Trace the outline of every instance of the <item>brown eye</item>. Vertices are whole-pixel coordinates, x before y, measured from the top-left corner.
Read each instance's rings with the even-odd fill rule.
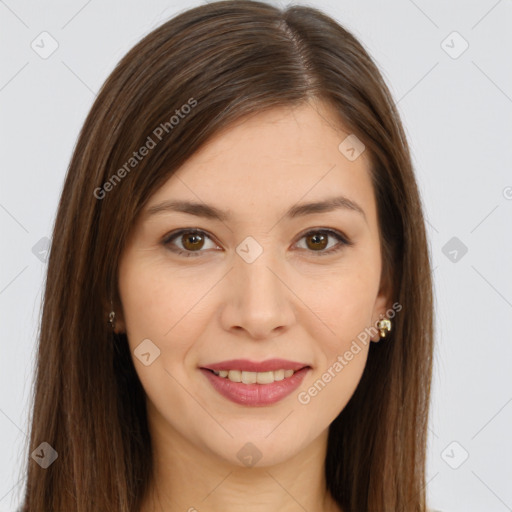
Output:
[[[305,236],[307,243],[308,248],[315,250],[324,250],[328,243],[328,236],[321,232],[315,232],[314,234]]]
[[[212,240],[211,237],[201,230],[193,229],[182,229],[171,233],[161,242],[172,251],[180,255],[189,256],[199,256],[210,248],[219,248]],[[205,244],[210,241],[211,246],[205,248]]]
[[[209,248],[220,249],[206,232],[196,229],[181,229],[166,236],[162,242],[171,251],[184,256],[199,256]],[[311,230],[300,238],[306,241],[306,247],[300,247],[310,253],[316,253],[315,255],[320,256],[332,254],[340,250],[345,246],[349,246],[354,245],[345,236],[338,232],[330,229],[319,229],[315,230]],[[337,240],[338,243],[329,245],[329,239]],[[204,246],[210,241],[211,247]]]
[[[184,234],[181,238],[183,247],[187,250],[193,251],[199,249],[201,249],[204,244],[204,236],[199,233],[191,232],[193,233],[188,233]]]
[[[301,240],[305,239],[305,247],[301,247],[311,253],[318,253],[314,256],[320,256],[332,254],[340,250],[345,246],[350,246],[354,244],[339,232],[328,229],[320,229],[316,230],[311,230],[302,236]],[[330,238],[338,241],[338,244],[333,244],[328,247]]]

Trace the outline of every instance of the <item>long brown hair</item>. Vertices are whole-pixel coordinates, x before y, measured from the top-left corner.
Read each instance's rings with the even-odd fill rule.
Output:
[[[40,332],[26,469],[28,477],[22,512],[137,512],[152,476],[151,442],[147,425],[144,391],[135,371],[125,335],[114,335],[106,322],[111,297],[119,304],[117,285],[118,262],[135,219],[151,195],[211,136],[244,116],[282,105],[297,105],[315,97],[327,103],[342,125],[364,142],[371,159],[371,176],[377,205],[383,261],[382,280],[390,285],[392,300],[404,306],[384,343],[372,343],[363,376],[350,402],[330,426],[325,470],[328,489],[344,511],[425,511],[425,461],[433,343],[433,316],[431,267],[421,203],[406,139],[393,99],[374,62],[354,36],[328,16],[311,7],[291,6],[283,10],[261,2],[239,0],[209,3],[182,13],[145,36],[119,63],[101,88],[81,131],[68,170],[57,213],[48,264]],[[28,455],[45,441],[58,453],[58,459],[45,470]],[[131,159],[142,146],[149,148],[143,158]]]

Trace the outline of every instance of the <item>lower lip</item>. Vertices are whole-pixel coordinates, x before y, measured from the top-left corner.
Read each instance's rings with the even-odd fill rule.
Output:
[[[283,380],[268,384],[246,384],[233,382],[227,378],[219,377],[209,370],[201,368],[201,370],[218,393],[235,403],[248,406],[265,406],[273,404],[281,400],[298,388],[310,368],[306,367],[296,372],[290,377]]]

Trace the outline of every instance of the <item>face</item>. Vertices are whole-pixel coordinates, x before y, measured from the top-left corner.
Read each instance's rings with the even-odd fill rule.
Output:
[[[200,149],[151,197],[136,224],[120,261],[119,286],[122,310],[118,329],[126,332],[137,373],[147,395],[149,429],[157,429],[170,440],[180,439],[201,452],[239,466],[248,465],[244,457],[261,453],[260,467],[286,461],[315,442],[344,408],[360,381],[371,342],[362,343],[360,335],[385,313],[388,303],[380,287],[381,259],[376,207],[366,151],[353,161],[338,148],[348,135],[321,102],[297,107],[275,109],[249,117],[217,134],[208,144]],[[301,208],[306,204],[327,202],[340,197],[336,207]],[[185,202],[200,204],[186,207]]]

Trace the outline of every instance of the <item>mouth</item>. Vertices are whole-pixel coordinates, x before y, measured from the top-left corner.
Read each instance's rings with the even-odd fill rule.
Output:
[[[215,390],[226,398],[238,404],[249,406],[262,406],[276,403],[290,394],[299,386],[311,366],[307,364],[279,359],[274,359],[262,362],[253,362],[246,360],[231,360],[199,367]]]

